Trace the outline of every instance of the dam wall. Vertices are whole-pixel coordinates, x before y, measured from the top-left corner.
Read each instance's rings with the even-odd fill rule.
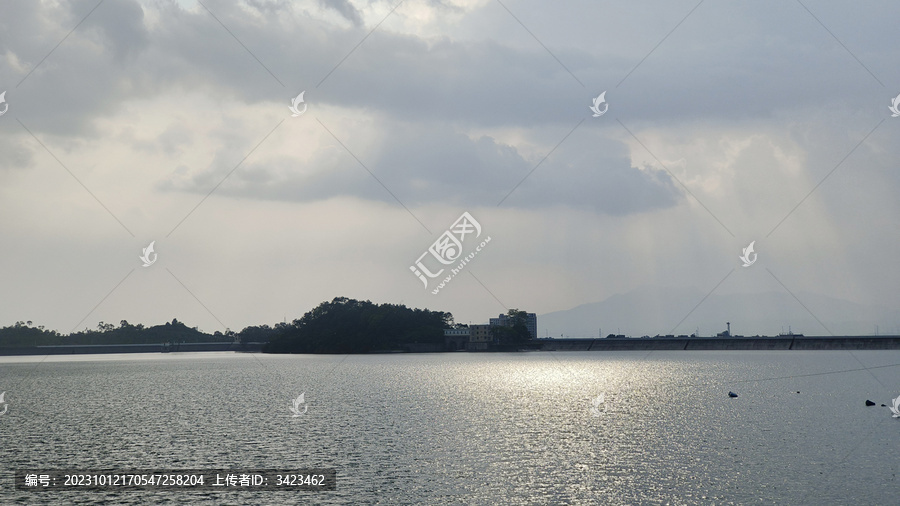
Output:
[[[857,350],[880,349],[900,349],[900,336],[860,336],[858,337],[809,337],[795,338],[792,347],[795,350]]]
[[[540,351],[598,351],[683,350],[689,351],[722,350],[857,350],[884,349],[900,349],[900,336],[787,336],[783,337],[736,337],[714,338],[651,338],[541,339]]]

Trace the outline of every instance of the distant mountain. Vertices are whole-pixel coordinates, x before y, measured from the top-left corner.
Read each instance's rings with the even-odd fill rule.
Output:
[[[539,336],[596,337],[601,330],[603,336],[617,333],[637,337],[645,335],[691,334],[699,330],[699,336],[711,336],[726,330],[726,322],[731,322],[732,335],[773,335],[790,330],[808,335],[873,335],[877,324],[880,334],[900,334],[900,311],[876,306],[865,306],[837,298],[802,292],[795,293],[799,301],[787,292],[779,292],[709,295],[695,288],[684,289],[667,287],[644,287],[627,293],[614,295],[601,302],[589,303],[567,310],[538,315]]]

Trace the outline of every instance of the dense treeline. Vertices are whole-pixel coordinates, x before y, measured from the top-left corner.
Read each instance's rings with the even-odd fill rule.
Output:
[[[136,344],[175,343],[210,342],[222,341],[231,342],[237,339],[234,332],[229,331],[210,334],[199,331],[196,327],[190,328],[183,323],[174,319],[162,325],[145,327],[141,324],[133,325],[122,319],[119,328],[110,323],[99,322],[97,330],[86,330],[65,335],[53,330],[47,330],[42,326],[32,326],[31,322],[18,322],[14,325],[0,328],[0,347],[19,347],[52,345]]]
[[[66,344],[64,341],[65,336],[54,330],[47,330],[42,326],[33,327],[31,321],[25,322],[19,321],[13,326],[4,327],[0,328],[0,347],[11,347]]]
[[[366,353],[376,351],[397,350],[414,343],[427,344],[440,344],[444,342],[443,330],[453,325],[453,318],[451,313],[408,308],[402,305],[388,304],[377,305],[369,301],[361,301],[340,297],[328,302],[324,302],[291,324],[278,330],[263,351],[274,353]]]
[[[399,350],[410,344],[440,344],[444,342],[443,329],[453,325],[453,317],[450,313],[408,308],[402,305],[373,303],[340,297],[328,302],[324,302],[292,323],[279,323],[274,326],[264,325],[250,326],[237,333],[229,330],[212,334],[201,332],[195,327],[191,328],[176,319],[162,325],[147,327],[131,324],[123,319],[118,327],[101,321],[96,330],[86,330],[65,335],[28,322],[18,322],[14,325],[0,328],[0,348],[52,345],[139,344],[212,342],[256,342],[269,343],[263,351],[275,353],[367,353],[375,351]]]

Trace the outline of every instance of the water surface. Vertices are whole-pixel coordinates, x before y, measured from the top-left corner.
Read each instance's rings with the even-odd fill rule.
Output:
[[[0,357],[0,391],[6,391],[7,413],[0,418],[0,502],[56,503],[287,504],[623,504],[652,503],[783,504],[896,504],[898,463],[900,459],[900,419],[893,419],[886,407],[864,407],[866,398],[884,404],[900,394],[900,351],[681,352],[645,351],[493,354],[416,354],[331,356],[192,353],[31,357]],[[252,492],[140,491],[31,493],[12,490],[12,471],[17,468],[299,468],[334,467],[338,472],[336,492]],[[291,400],[304,392],[308,411],[298,418],[290,415]],[[593,414],[590,401],[602,393],[605,400]]]

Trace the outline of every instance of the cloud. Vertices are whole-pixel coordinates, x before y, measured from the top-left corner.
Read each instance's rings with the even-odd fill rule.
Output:
[[[359,27],[363,26],[364,22],[360,11],[348,0],[319,0],[320,4],[323,6],[334,10],[340,14],[346,19],[351,22],[354,26]]]
[[[341,143],[325,137],[312,156],[301,161],[275,145],[279,142],[272,139],[271,156],[260,154],[243,163],[218,190],[221,194],[243,198],[305,202],[321,201],[337,197],[350,197],[415,207],[430,205],[479,206],[502,204],[507,207],[537,209],[560,206],[591,210],[598,213],[620,215],[668,207],[677,203],[681,194],[667,173],[651,167],[633,168],[624,144],[605,138],[599,130],[585,127],[584,132],[571,136],[546,159],[524,154],[514,147],[488,135],[468,135],[442,123],[410,123],[393,121],[380,125],[388,134],[367,146],[353,143],[360,128],[343,129],[340,124],[331,126]],[[170,175],[161,184],[160,189],[206,193],[230,173],[241,156],[240,146],[250,146],[249,139],[237,142],[224,142],[208,167]],[[282,137],[287,143],[290,135],[285,132]],[[547,145],[545,154],[553,148]]]
[[[92,121],[133,100],[159,96],[173,89],[199,91],[256,106],[280,101],[307,88],[309,104],[367,111],[416,123],[427,117],[485,127],[565,125],[584,115],[592,97],[607,89],[611,118],[618,117],[632,125],[673,126],[687,120],[752,121],[810,105],[841,110],[879,110],[887,96],[874,79],[805,12],[778,6],[789,19],[772,22],[770,11],[746,7],[701,6],[672,37],[643,61],[634,46],[654,47],[646,32],[613,31],[621,36],[610,46],[585,37],[576,44],[548,44],[553,56],[537,43],[484,37],[461,37],[450,29],[427,36],[400,30],[391,22],[375,31],[355,50],[368,31],[328,24],[287,3],[267,3],[263,9],[217,1],[208,4],[215,18],[202,8],[186,11],[169,4],[104,2],[28,79],[17,97],[33,117],[54,117],[34,128],[73,135],[90,134]],[[38,18],[39,8],[18,6],[11,14],[52,39],[62,39],[71,25],[89,12],[89,3],[58,7],[57,25]],[[22,34],[7,45],[7,58],[33,68],[52,46]],[[891,74],[881,62],[893,60],[889,46],[856,40],[849,44],[885,82]],[[334,0],[321,4],[358,22],[362,12],[347,1]],[[561,20],[528,18],[550,35],[566,32]],[[506,12],[493,13],[493,4],[477,7],[469,17],[491,14],[511,22]],[[412,14],[401,7],[388,19],[408,22]],[[743,17],[725,24],[716,22],[717,16],[740,13]],[[557,57],[586,85],[582,87],[558,61]],[[0,70],[10,82],[24,77]],[[870,21],[856,21],[861,29],[874,29]],[[57,118],[59,107],[67,108],[66,118]],[[809,41],[828,45],[825,52]],[[604,16],[616,16],[619,7]],[[320,88],[312,89],[327,75]],[[847,71],[835,73],[837,65]]]
[[[144,12],[140,4],[134,0],[116,0],[102,3],[91,15],[86,17],[83,26],[87,32],[94,28],[101,36],[103,40],[102,44],[107,49],[112,51],[114,56],[113,61],[120,64],[125,58],[133,58],[147,46],[149,34],[144,21]],[[97,4],[87,1],[73,3],[81,8]],[[78,8],[73,5],[73,12]]]
[[[34,162],[34,151],[25,146],[16,138],[9,136],[0,136],[0,153],[2,153],[2,162],[0,162],[0,175],[2,175],[4,169],[12,171],[14,169],[24,169],[32,166]]]

